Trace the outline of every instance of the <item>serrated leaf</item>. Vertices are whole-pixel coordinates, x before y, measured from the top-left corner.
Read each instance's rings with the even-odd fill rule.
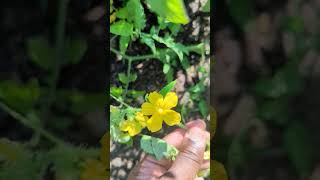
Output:
[[[142,42],[146,44],[151,49],[153,54],[156,54],[157,53],[154,41],[151,37],[151,36],[144,33],[142,33],[140,34],[141,40],[140,38],[141,42]]]
[[[119,45],[120,43],[120,52],[123,54],[125,54],[126,51],[128,46],[131,39],[131,37],[129,36],[120,36]]]
[[[128,11],[128,20],[131,22],[133,22],[135,28],[139,30],[143,30],[146,25],[146,22],[144,10],[142,5],[140,1],[141,0],[129,0],[129,2],[127,4],[127,8],[131,10]]]
[[[165,95],[173,89],[176,83],[176,79],[175,81],[173,81],[169,83],[164,87],[161,89],[159,93],[164,97],[165,97]]]
[[[172,49],[177,55],[178,56],[180,61],[183,61],[184,55],[183,57],[183,53],[187,53],[188,52],[185,47],[185,46],[179,43],[175,43],[173,38],[168,35],[167,36],[163,38],[158,36],[159,35],[152,35],[152,38],[160,43],[161,43],[165,44],[168,48]]]
[[[307,129],[306,129],[302,123],[298,122],[294,122],[287,127],[283,136],[283,142],[284,148],[286,151],[290,160],[296,168],[300,175],[301,179],[306,179],[312,167],[312,157],[313,159],[312,152],[312,144],[310,141],[310,135]]]
[[[154,12],[160,16],[165,18],[168,21],[174,23],[182,24],[186,24],[190,21],[186,11],[185,6],[183,0],[146,0],[146,4],[147,3],[150,10]]]
[[[133,26],[132,24],[127,22],[123,20],[119,20],[121,21],[118,21],[114,23],[110,26],[110,32],[117,35],[124,36],[128,36],[132,35],[133,31]]]
[[[27,40],[27,47],[28,55],[30,56],[30,60],[40,67],[41,68],[45,70],[48,70],[54,65],[55,61],[55,54],[54,50],[49,44],[48,40],[43,37],[34,37]]]
[[[77,64],[79,62],[86,52],[87,48],[87,43],[85,39],[73,39],[75,40],[71,40],[71,42],[67,43],[68,45],[66,47],[66,58],[68,63]]]

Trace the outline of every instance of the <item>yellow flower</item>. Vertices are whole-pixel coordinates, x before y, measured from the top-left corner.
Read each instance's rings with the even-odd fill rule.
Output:
[[[134,136],[140,133],[142,129],[142,126],[136,121],[132,119],[131,120],[127,120],[120,123],[120,130],[123,131],[127,131],[130,136]]]
[[[135,118],[140,124],[143,128],[146,127],[146,123],[148,119],[148,117],[143,115],[141,112],[137,112],[135,115]]]
[[[84,171],[82,172],[81,179],[84,180],[104,180],[108,178],[108,174],[106,165],[105,165],[100,161],[92,159],[87,159],[85,163]]]
[[[149,102],[146,102],[142,104],[142,114],[148,116],[152,115],[151,116],[151,118],[147,120],[146,124],[148,129],[152,132],[154,132],[159,131],[162,127],[162,123],[163,121],[170,126],[176,125],[180,123],[181,119],[181,118],[180,114],[173,110],[170,109],[176,106],[177,106],[178,100],[178,98],[176,94],[172,92],[167,93],[165,97],[164,97],[160,94],[156,92],[153,92],[149,94],[148,98]]]
[[[108,161],[108,155],[109,149],[108,145],[109,141],[108,143],[109,136],[108,138],[109,134],[107,133],[106,132],[102,138],[101,137],[100,143],[102,147],[101,146],[100,159],[104,165],[107,165]]]

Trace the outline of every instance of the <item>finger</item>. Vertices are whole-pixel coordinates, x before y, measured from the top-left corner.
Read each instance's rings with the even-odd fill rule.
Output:
[[[200,167],[200,171],[203,170],[205,170],[210,168],[210,160],[204,160],[201,165]]]
[[[205,130],[206,126],[205,122],[202,120],[198,119],[198,120],[191,121],[186,124],[187,128],[189,129],[193,127],[197,127],[201,129]]]
[[[161,178],[165,179],[169,177],[175,179],[192,180],[195,178],[197,173],[200,169],[201,165],[203,161],[203,157],[206,145],[206,142],[207,134],[204,130],[197,127],[192,127],[194,128],[189,129],[185,136],[184,141],[183,148],[173,163],[171,167]]]
[[[152,156],[146,155],[143,159],[138,166],[137,170],[131,172],[136,175],[134,176],[139,179],[150,179],[154,177],[158,177],[165,173],[171,166],[171,161],[165,159],[161,160],[157,160]],[[180,147],[181,145],[186,131],[182,129],[178,128],[163,138],[167,143],[176,147]]]

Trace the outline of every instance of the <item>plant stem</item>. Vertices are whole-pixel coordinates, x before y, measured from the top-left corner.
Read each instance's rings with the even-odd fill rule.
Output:
[[[65,23],[66,19],[67,7],[69,0],[59,0],[58,4],[57,15],[57,23],[55,29],[55,35],[56,39],[55,46],[55,62],[53,65],[51,77],[49,84],[49,93],[47,99],[46,106],[43,106],[43,110],[44,114],[48,114],[49,109],[51,105],[56,98],[56,85],[59,78],[59,75],[61,66],[65,60],[64,57],[64,52],[63,52],[65,45],[64,47],[65,41]]]
[[[131,106],[127,104],[118,98],[114,96],[111,94],[110,95],[111,97],[121,104],[127,107],[131,107]]]
[[[113,48],[110,48],[111,51],[116,54],[121,56],[125,59],[133,61],[143,60],[146,59],[157,58],[157,56],[152,54],[145,55],[135,56],[129,56],[124,54],[117,50]]]
[[[33,121],[31,120],[30,120],[23,116],[19,113],[15,111],[8,106],[2,102],[0,102],[0,107],[14,118],[19,121],[24,125],[32,129],[36,132],[38,133],[49,140],[58,145],[64,145],[65,143],[61,140],[56,137],[49,132],[42,128],[31,123],[29,123]]]
[[[132,63],[132,59],[128,59],[128,63],[127,76],[128,79],[125,86],[125,91],[123,95],[123,98],[124,100],[127,94],[130,81],[129,82],[129,77],[131,77],[131,73]]]

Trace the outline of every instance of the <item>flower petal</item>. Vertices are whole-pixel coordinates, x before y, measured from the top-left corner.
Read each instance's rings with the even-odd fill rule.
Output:
[[[138,121],[143,128],[146,127],[146,122],[148,119],[148,117],[144,116],[141,112],[137,112],[135,115],[135,119],[137,120],[137,123]]]
[[[162,101],[163,101],[163,96],[160,94],[156,92],[153,92],[149,94],[148,99],[150,103],[156,106],[157,105],[159,100]]]
[[[171,110],[167,110],[167,112],[166,110],[163,116],[163,120],[166,121],[164,122],[170,126],[173,126],[179,124],[181,120],[181,118],[180,114],[175,111]]]
[[[151,132],[155,132],[160,130],[162,127],[162,119],[160,115],[158,114],[154,114],[147,122],[147,127]]]
[[[132,122],[131,127],[128,132],[128,133],[130,136],[134,136],[140,133],[142,128],[138,122]]]
[[[178,97],[177,97],[176,93],[172,92],[168,92],[170,93],[167,93],[164,99],[163,104],[163,108],[168,109],[170,109],[176,106],[177,106],[178,101]]]
[[[142,104],[142,108],[141,111],[143,115],[151,115],[155,113],[155,108],[153,104],[146,102]]]
[[[128,127],[130,127],[130,123],[127,121],[122,121],[120,124],[120,130],[123,131],[127,131],[131,128]]]

